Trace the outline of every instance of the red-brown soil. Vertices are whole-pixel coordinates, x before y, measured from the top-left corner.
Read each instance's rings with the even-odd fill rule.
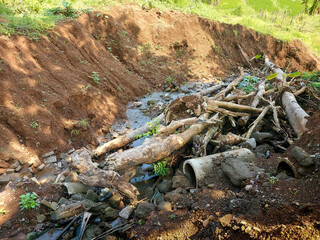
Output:
[[[106,12],[95,12],[84,14],[77,20],[69,20],[61,22],[47,35],[36,42],[23,36],[0,37],[0,164],[0,169],[2,174],[13,160],[22,159],[31,162],[42,154],[55,149],[58,153],[89,144],[96,146],[100,140],[101,135],[108,132],[110,126],[116,119],[125,117],[125,111],[127,102],[161,87],[169,76],[180,82],[200,80],[223,77],[236,70],[238,66],[246,66],[246,62],[236,44],[240,44],[249,59],[258,54],[267,54],[271,60],[284,69],[289,65],[289,71],[311,71],[320,68],[319,59],[307,50],[300,41],[284,42],[238,25],[232,25],[215,22],[193,15],[189,15],[179,12],[161,12],[155,9],[149,11],[143,10],[137,5],[112,8]],[[167,228],[178,228],[183,225],[189,226],[190,233],[181,236],[193,236],[197,239],[211,239],[211,231],[218,231],[214,225],[204,228],[201,221],[210,215],[214,215],[210,223],[222,216],[223,201],[230,198],[228,190],[210,190],[204,189],[197,202],[201,203],[217,201],[216,208],[210,208],[192,213],[181,209],[171,222],[164,223],[170,216],[155,216],[154,225],[146,225],[138,236],[156,237]],[[266,232],[271,230],[262,226],[274,226],[274,234],[285,234],[282,239],[287,239],[288,234],[295,234],[303,221],[314,232],[319,231],[319,211],[319,205],[312,205],[312,209],[306,213],[290,202],[288,207],[284,209],[282,204],[263,210],[252,218],[244,215],[245,220],[255,222]],[[294,200],[304,204],[308,203],[319,204],[319,194],[311,199],[303,200],[304,195],[319,186],[319,178],[313,177],[318,184],[310,183],[306,179],[297,181],[290,187],[298,190]],[[232,229],[242,218],[237,215],[233,225],[217,233],[227,239],[248,239],[249,233]],[[316,124],[309,134],[301,138],[302,147],[309,143],[309,136],[319,136]],[[283,187],[276,185],[266,190],[266,194],[272,193]],[[284,230],[283,224],[293,223],[294,227]],[[98,80],[94,83],[93,72],[99,73]],[[319,150],[312,147],[304,149],[313,153]],[[279,221],[268,222],[268,218],[275,219],[279,217]],[[163,225],[158,226],[158,217]],[[312,144],[319,144],[316,138]],[[18,207],[17,199],[13,206]]]

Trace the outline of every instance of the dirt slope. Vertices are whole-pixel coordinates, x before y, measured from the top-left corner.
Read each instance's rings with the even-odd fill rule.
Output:
[[[22,159],[32,162],[41,154],[56,148],[60,152],[89,143],[96,145],[102,132],[106,132],[116,118],[124,117],[126,102],[154,90],[168,79],[174,79],[178,82],[224,76],[231,71],[235,71],[238,65],[247,65],[237,46],[239,42],[246,55],[250,58],[258,54],[266,53],[276,63],[285,69],[289,64],[289,70],[311,71],[319,68],[318,59],[306,50],[300,41],[288,43],[258,33],[239,25],[235,26],[207,20],[194,15],[188,15],[178,12],[160,12],[155,9],[146,11],[135,5],[114,8],[105,13],[95,12],[83,15],[77,20],[63,21],[45,37],[35,42],[23,36],[4,37],[0,39],[0,133],[0,156],[2,171],[9,165],[3,161]]]

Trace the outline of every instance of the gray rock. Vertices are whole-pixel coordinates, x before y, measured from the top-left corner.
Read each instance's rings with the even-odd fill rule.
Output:
[[[255,177],[258,173],[264,171],[249,162],[246,161],[246,159],[241,160],[229,158],[228,159],[224,159],[221,164],[223,172],[231,181],[235,186],[242,186],[242,182],[247,179],[250,178]]]
[[[84,194],[80,193],[76,193],[78,194],[73,194],[70,199],[73,200],[77,201],[81,201],[84,200]]]
[[[262,144],[262,145],[257,146],[255,150],[254,151],[255,154],[259,157],[266,157],[266,152],[271,149],[270,145],[266,144]]]
[[[243,211],[247,210],[249,206],[247,205],[249,205],[249,201],[245,199],[235,198],[237,199],[232,199],[229,203],[229,210],[234,210],[239,209],[237,210],[241,209]]]
[[[109,203],[111,207],[117,208],[119,205],[122,199],[122,196],[118,193],[114,194],[111,198],[108,199],[108,203]]]
[[[3,175],[5,176],[1,176],[0,179],[0,184],[7,184],[10,180],[10,179],[8,175]]]
[[[126,207],[122,209],[119,213],[119,216],[124,219],[129,219],[130,216],[133,211],[133,208],[130,206],[126,206]]]
[[[107,203],[103,203],[103,204],[96,206],[92,207],[90,210],[90,212],[97,213],[97,214],[101,214],[101,212],[108,207],[109,207],[109,204]]]
[[[40,172],[46,165],[45,164],[42,164],[37,168]]]
[[[309,172],[305,169],[301,167],[299,167],[298,170],[299,174],[304,175],[302,176],[306,176],[308,173]]]
[[[282,171],[282,172],[279,173],[276,177],[277,179],[282,180],[288,179],[289,177],[286,173]]]
[[[103,212],[103,217],[106,221],[110,221],[115,220],[118,216],[118,211],[111,207],[107,207]]]
[[[270,133],[266,132],[254,132],[252,135],[252,136],[256,141],[258,143],[262,143],[267,141],[271,139],[274,136]]]
[[[86,194],[85,198],[94,202],[97,202],[98,200],[98,194],[93,191],[94,190],[88,189],[87,193]]]
[[[163,202],[159,205],[158,206],[158,210],[161,211],[172,211],[172,204],[169,202]]]
[[[10,168],[15,169],[19,167],[20,165],[19,161],[15,160],[17,161],[14,161],[14,163],[10,165]]]
[[[239,145],[243,148],[248,148],[250,150],[254,150],[256,147],[257,146],[256,141],[254,138],[251,138],[249,139]]]
[[[157,187],[159,191],[160,192],[165,194],[170,191],[172,190],[172,181],[170,180],[164,179],[161,183],[157,185]]]
[[[154,199],[154,203],[156,203],[158,205],[165,201],[165,199],[163,195],[158,192],[159,193],[155,195]]]
[[[5,228],[10,229],[12,226],[12,224],[10,220],[8,220],[4,223],[3,224],[1,227],[1,228]]]
[[[68,154],[66,153],[61,153],[59,158],[62,160],[65,160],[68,156]]]
[[[9,167],[6,171],[7,175],[8,174],[14,173],[15,170],[10,168]]]
[[[78,193],[87,193],[87,192],[89,188],[88,186],[81,183],[71,182],[65,182],[64,181],[63,186],[65,186],[67,190],[69,195],[70,195]]]
[[[151,212],[155,210],[155,205],[151,203],[143,202],[141,203],[139,203],[136,210],[135,211],[135,216],[138,218],[143,218],[149,216]]]
[[[54,210],[56,210],[58,207],[58,203],[56,202],[51,202],[51,205]]]
[[[314,165],[314,161],[313,160],[307,152],[303,149],[297,146],[295,146],[292,151],[291,153],[293,157],[297,160],[298,163],[302,166],[308,167]]]
[[[37,233],[35,232],[31,232],[29,233],[25,236],[25,240],[33,240],[37,239]]]
[[[64,204],[67,204],[69,202],[68,199],[67,199],[63,197],[58,201],[58,205],[60,206]]]
[[[22,168],[22,166],[20,164],[16,169],[15,167],[15,172],[19,172]]]
[[[168,192],[165,196],[165,200],[169,202],[173,202],[175,203],[179,201],[179,199],[183,197],[184,196],[180,193],[179,193],[172,191],[173,192]]]
[[[42,223],[46,218],[46,216],[42,214],[38,215],[36,217],[38,223]]]
[[[51,151],[46,153],[41,156],[42,158],[46,158],[51,156],[54,155],[54,151]]]
[[[91,224],[93,225],[89,225],[85,231],[82,239],[85,240],[90,240],[97,236],[98,235],[102,233],[102,229],[98,226],[95,224]]]
[[[177,188],[182,187],[180,188],[185,188],[189,186],[190,184],[189,180],[183,175],[177,175],[179,176],[174,176],[172,180],[172,188],[176,189]]]
[[[49,163],[53,163],[57,162],[57,157],[55,156],[49,156],[51,157],[44,158],[44,163],[48,164]]]

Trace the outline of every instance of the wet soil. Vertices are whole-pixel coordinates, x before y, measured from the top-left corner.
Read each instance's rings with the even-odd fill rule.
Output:
[[[238,66],[247,66],[238,48],[239,43],[249,59],[259,54],[266,54],[277,64],[285,70],[289,64],[289,71],[312,71],[320,68],[319,59],[306,49],[300,41],[284,42],[238,25],[232,25],[215,22],[193,15],[189,15],[179,12],[161,12],[157,9],[143,10],[137,4],[112,8],[105,12],[95,12],[84,14],[77,20],[69,20],[60,22],[53,31],[36,42],[23,36],[0,37],[0,137],[0,172],[3,176],[10,164],[17,160],[32,164],[42,154],[55,149],[56,154],[90,144],[94,148],[104,139],[104,135],[112,131],[110,127],[117,119],[126,118],[126,104],[143,95],[159,90],[164,85],[173,80],[177,83],[219,80],[232,72],[236,72]],[[127,236],[138,239],[154,239],[161,236],[163,239],[184,238],[203,239],[234,239],[263,238],[286,239],[296,235],[298,239],[310,239],[319,237],[319,175],[318,170],[308,176],[288,182],[279,182],[268,187],[261,186],[266,179],[253,183],[260,192],[234,188],[224,177],[213,177],[213,189],[204,188],[194,194],[190,194],[177,206],[175,213],[155,213],[143,226],[137,225]],[[20,185],[11,183],[6,189],[3,184],[0,195],[1,207],[7,211],[0,218],[0,238],[11,237],[23,239],[25,234],[36,229],[35,216],[45,211],[43,206],[32,212],[20,212],[18,205],[18,196],[27,191],[34,191],[42,198],[48,198],[54,202],[63,195],[51,184],[39,187],[32,182]],[[319,153],[318,112],[310,120],[309,130],[295,144],[300,146],[310,153]],[[274,171],[278,154],[271,152],[271,157],[258,162]],[[245,205],[232,210],[228,209],[230,200],[239,198],[245,200]],[[232,214],[232,220],[221,219],[225,214]]]

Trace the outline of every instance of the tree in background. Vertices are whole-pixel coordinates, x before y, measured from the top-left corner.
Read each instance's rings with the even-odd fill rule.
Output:
[[[309,9],[309,0],[302,0],[302,4],[306,5],[305,6],[305,13],[310,15],[319,14],[320,10],[319,3],[320,5],[320,0],[314,0],[311,7]]]

